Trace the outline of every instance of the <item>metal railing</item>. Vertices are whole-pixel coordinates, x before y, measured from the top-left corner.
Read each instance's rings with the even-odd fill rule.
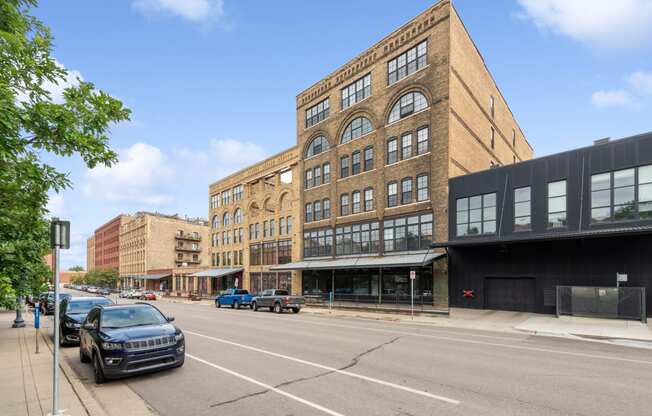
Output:
[[[307,304],[323,305],[325,306],[329,305],[333,307],[356,307],[371,308],[375,307],[380,308],[404,309],[409,310],[411,302],[410,294],[384,294],[380,295],[360,294],[333,294],[331,298],[331,293],[322,293],[318,294],[308,294],[304,295]],[[414,311],[434,309],[433,304],[433,294],[414,294]]]
[[[568,315],[588,317],[622,319],[638,320],[647,323],[646,306],[646,292],[644,287],[600,287],[578,286],[556,286],[556,308],[557,316]]]

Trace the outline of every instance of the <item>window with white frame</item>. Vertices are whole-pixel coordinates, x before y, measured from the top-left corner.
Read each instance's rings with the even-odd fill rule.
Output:
[[[428,126],[424,126],[417,130],[417,154],[420,155],[429,152],[429,130]]]
[[[366,211],[370,211],[374,210],[374,197],[373,188],[368,188],[364,190],[364,210]]]
[[[398,205],[398,184],[395,182],[391,182],[387,184],[387,206],[389,207],[393,207]]]
[[[322,200],[322,206],[323,214],[323,218],[326,219],[330,218],[331,212],[330,199],[327,198]]]
[[[329,143],[325,136],[318,136],[311,140],[311,141],[307,148],[305,157],[308,158],[322,153],[330,149]]]
[[[345,109],[363,100],[371,95],[371,74],[368,74],[363,77],[350,84],[341,90],[341,108]]]
[[[329,114],[329,100],[327,97],[326,99],[313,106],[309,108],[305,111],[305,124],[306,128],[310,127],[328,118]]]
[[[240,208],[237,208],[234,214],[234,220],[235,224],[241,224],[243,220],[243,216],[242,211]]]
[[[352,214],[356,214],[361,212],[361,195],[360,191],[354,191],[351,196],[352,202],[351,204],[352,208]]]
[[[410,158],[412,155],[412,134],[410,133],[405,133],[401,138],[401,159],[404,160]]]
[[[361,170],[361,155],[360,151],[354,151],[351,156],[351,174],[354,175],[359,174]]]
[[[388,78],[388,85],[391,85],[413,73],[427,65],[427,41],[424,41],[388,62],[387,66]]]
[[[308,203],[306,204],[305,205],[305,222],[309,222],[313,221],[313,207],[312,203]]]
[[[392,164],[397,162],[398,160],[398,139],[396,138],[392,138],[388,140],[387,145],[387,165]]]
[[[390,112],[388,119],[388,123],[393,123],[403,118],[427,108],[428,104],[426,98],[422,93],[414,91],[415,92],[410,92],[402,96],[395,104]]]
[[[420,201],[425,201],[429,200],[429,180],[428,182],[429,177],[427,173],[417,175],[417,201],[422,202]]]
[[[323,183],[325,184],[330,182],[330,163],[327,162],[322,165],[323,179]]]
[[[412,178],[411,177],[402,179],[401,184],[401,204],[408,204],[412,202],[413,189]]]
[[[314,220],[317,221],[318,221],[322,219],[322,206],[320,201],[318,200],[313,203]]]
[[[350,122],[345,129],[342,135],[340,142],[342,144],[358,138],[364,135],[369,133],[373,130],[371,122],[365,117],[357,117]]]
[[[373,169],[374,165],[373,161],[374,159],[374,154],[373,147],[369,146],[364,149],[364,171],[368,171],[372,169]]]
[[[340,216],[344,216],[349,215],[349,195],[347,194],[343,194],[341,195],[340,196]]]

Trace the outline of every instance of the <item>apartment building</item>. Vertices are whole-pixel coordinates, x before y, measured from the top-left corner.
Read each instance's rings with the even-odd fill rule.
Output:
[[[87,271],[91,271],[95,269],[95,241],[94,236],[92,236],[87,239],[87,243],[86,266]]]
[[[301,272],[302,294],[326,297],[333,293],[335,300],[396,305],[410,303],[410,280],[421,305],[447,306],[448,290],[447,266],[443,252],[431,251],[432,241],[446,241],[448,234],[447,207],[449,178],[530,159],[533,152],[472,40],[450,1],[442,0],[297,96],[297,144],[300,154],[298,166],[302,179],[300,196],[301,260],[272,269]]]
[[[89,242],[93,244],[94,261],[94,265],[92,269],[100,269],[104,270],[111,269],[116,271],[120,271],[120,257],[119,253],[120,245],[120,230],[122,225],[126,222],[130,220],[130,216],[121,214],[112,219],[95,230],[92,241]],[[91,266],[87,265],[87,269],[91,270]]]
[[[196,284],[179,278],[179,284],[185,284],[186,288],[198,287],[201,294],[215,293],[230,287],[244,287],[256,292],[267,288],[280,287],[295,291],[300,291],[299,273],[288,271],[272,271],[271,266],[287,263],[300,258],[298,237],[300,232],[295,223],[300,214],[299,201],[299,189],[300,177],[297,167],[299,156],[299,148],[293,147],[209,185],[209,216],[211,224],[210,270],[200,272],[186,278],[199,278]],[[187,294],[187,289],[180,292]]]
[[[172,290],[172,269],[189,267],[199,269],[209,266],[207,245],[209,240],[209,229],[208,222],[202,219],[194,219],[182,218],[177,215],[165,215],[160,213],[138,212],[122,223],[120,230],[120,245],[119,249],[120,265],[120,276],[124,286],[131,287],[144,287],[154,290]]]

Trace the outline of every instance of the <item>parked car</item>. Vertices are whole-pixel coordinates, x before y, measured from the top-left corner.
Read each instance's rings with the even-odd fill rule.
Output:
[[[54,292],[47,292],[43,299],[42,298],[40,302],[41,312],[45,315],[49,315],[54,314],[55,307],[55,303]],[[63,299],[71,297],[71,293],[59,293],[59,301],[61,302]]]
[[[140,299],[145,300],[156,300],[157,298],[156,294],[152,291],[144,291]]]
[[[91,286],[87,288],[87,291],[90,293],[97,293],[98,289],[97,287]]]
[[[132,299],[141,299],[143,295],[143,292],[140,290],[133,290],[130,294],[129,298]]]
[[[80,344],[79,353],[81,363],[93,362],[95,383],[101,384],[107,379],[116,378],[182,366],[185,359],[185,343],[182,331],[170,323],[174,318],[165,316],[152,304],[139,303],[135,304],[95,306],[89,313],[80,329]]]
[[[114,304],[110,299],[103,297],[70,297],[62,300],[60,306],[59,345],[64,346],[75,343],[79,343],[79,330],[82,323],[91,309],[97,305],[103,305]]]
[[[215,299],[215,304],[216,308],[220,308],[222,306],[230,306],[233,308],[239,309],[242,306],[251,306],[253,297],[247,290],[234,288],[232,289],[228,289],[219,294]]]
[[[131,298],[131,293],[132,295],[133,290],[125,290],[120,293],[120,297],[123,298]]]
[[[96,293],[97,293],[104,296],[110,295],[111,291],[107,288],[100,288],[102,289],[98,289]]]
[[[270,311],[280,313],[287,309],[292,310],[293,313],[298,313],[303,305],[305,304],[305,299],[301,296],[291,296],[287,290],[281,289],[269,289],[264,291],[259,295],[255,296],[252,300],[251,308],[256,312],[259,308],[268,307]]]

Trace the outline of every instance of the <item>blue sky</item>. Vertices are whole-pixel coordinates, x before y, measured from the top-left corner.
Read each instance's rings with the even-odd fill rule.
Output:
[[[51,212],[72,221],[73,247],[61,258],[64,267],[85,263],[85,240],[98,225],[120,213],[150,210],[192,216],[207,216],[207,184],[243,166],[295,144],[295,95],[434,3],[434,0],[373,0],[308,2],[304,1],[197,0],[43,1],[34,13],[52,28],[55,39],[54,57],[71,72],[122,100],[133,112],[132,121],[113,127],[111,146],[120,152],[120,163],[112,169],[87,170],[79,159],[45,159],[70,175],[75,187],[51,198]],[[531,144],[539,156],[590,144],[595,139],[608,136],[616,138],[652,130],[652,3],[648,0],[498,0],[454,0],[455,5]]]

